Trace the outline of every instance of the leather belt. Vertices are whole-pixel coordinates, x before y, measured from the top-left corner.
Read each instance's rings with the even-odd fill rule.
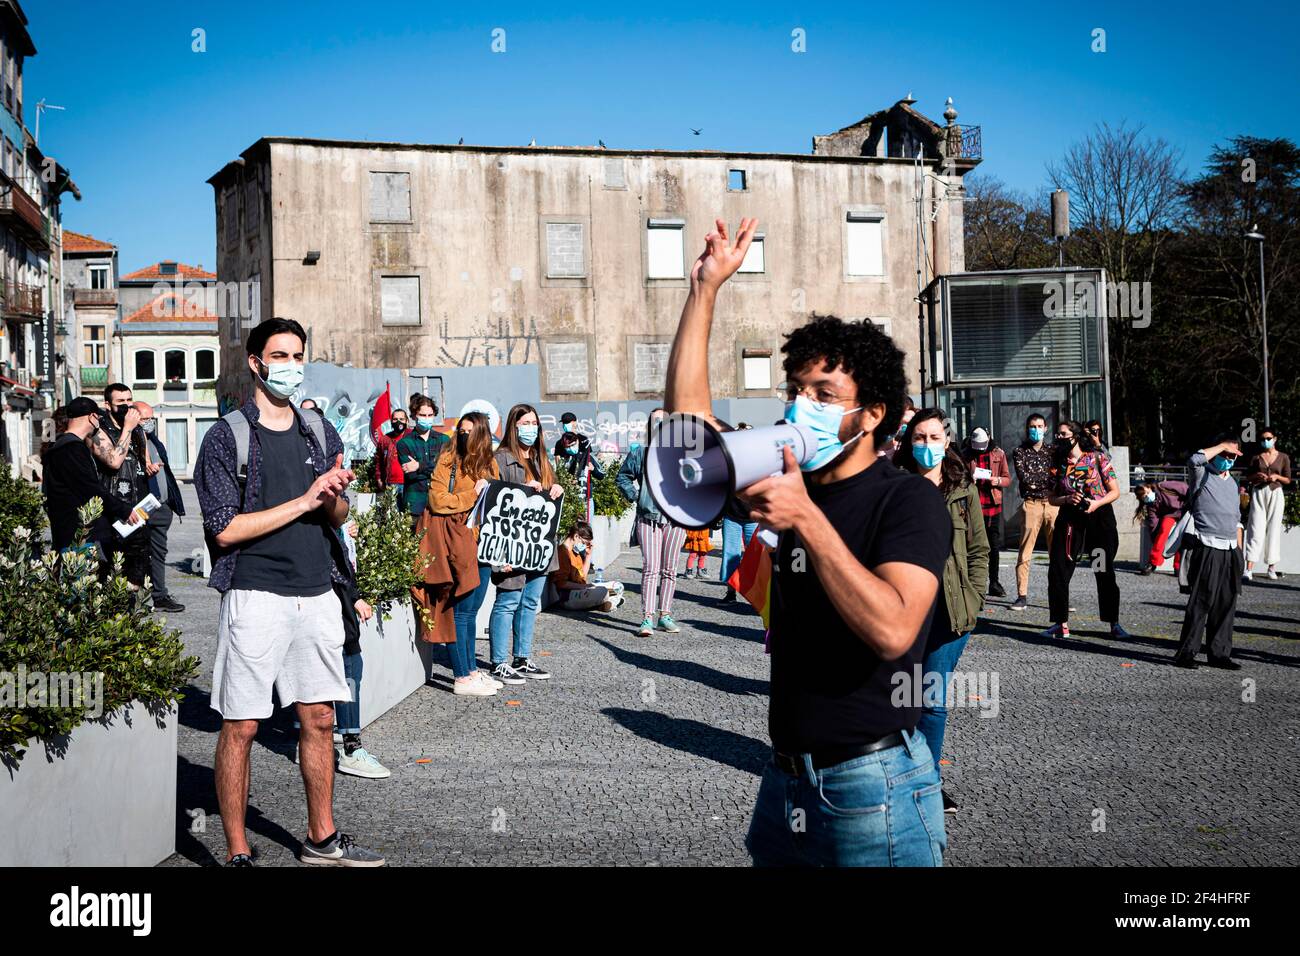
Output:
[[[814,769],[824,769],[865,755],[902,745],[906,742],[902,731],[893,733],[866,744],[847,747],[832,748],[813,752],[811,756]],[[798,776],[804,772],[804,764],[802,757],[774,751],[774,761],[777,767],[789,775]]]

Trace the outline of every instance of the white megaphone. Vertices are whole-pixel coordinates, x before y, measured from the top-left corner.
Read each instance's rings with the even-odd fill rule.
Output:
[[[815,433],[805,425],[786,423],[759,428],[722,432],[696,414],[676,413],[666,416],[648,440],[645,475],[653,501],[665,517],[674,524],[689,529],[707,528],[717,521],[736,492],[784,469],[783,448],[790,447],[800,465],[811,459],[819,447]]]

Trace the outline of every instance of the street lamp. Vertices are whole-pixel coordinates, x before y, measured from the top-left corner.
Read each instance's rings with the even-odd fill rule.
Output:
[[[1257,224],[1245,234],[1245,238],[1259,242],[1260,284],[1262,328],[1263,342],[1264,409],[1264,426],[1271,426],[1270,408],[1269,363],[1266,298],[1264,263],[1264,235],[1260,233]]]

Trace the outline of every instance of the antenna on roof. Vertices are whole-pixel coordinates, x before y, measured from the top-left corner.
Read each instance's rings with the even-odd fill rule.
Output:
[[[34,135],[34,143],[39,146],[40,123],[41,115],[44,111],[51,110],[66,111],[65,107],[50,104],[49,105],[43,97],[36,105],[36,121]]]

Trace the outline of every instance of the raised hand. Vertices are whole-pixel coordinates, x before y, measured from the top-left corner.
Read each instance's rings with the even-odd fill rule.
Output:
[[[715,230],[705,237],[706,246],[704,251],[695,262],[691,271],[691,282],[693,287],[700,286],[716,291],[741,265],[754,237],[757,219],[748,217],[742,219],[733,244],[729,241],[726,223],[720,219],[715,220]]]

